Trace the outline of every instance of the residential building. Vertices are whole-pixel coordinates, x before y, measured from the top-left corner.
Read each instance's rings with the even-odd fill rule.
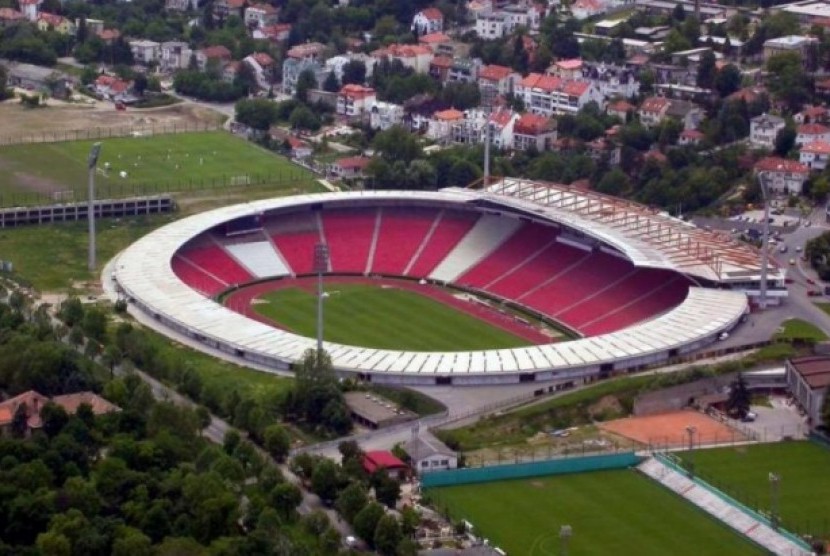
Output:
[[[497,96],[504,96],[513,93],[515,84],[521,77],[509,67],[493,64],[482,66],[478,72],[478,85],[481,92],[482,102],[483,105],[491,105]]]
[[[290,157],[296,159],[302,159],[310,157],[312,155],[313,151],[312,147],[304,141],[290,134],[286,139],[290,149]]]
[[[196,51],[196,59],[198,66],[201,71],[205,71],[209,62],[213,61],[221,66],[231,61],[232,55],[229,49],[222,45],[218,45],[214,46],[210,46]]]
[[[606,12],[607,10],[603,2],[599,0],[576,0],[571,6],[571,13],[575,19],[582,20],[599,15]]]
[[[159,64],[162,71],[174,72],[180,69],[184,69],[188,67],[192,53],[192,51],[187,43],[182,41],[168,41],[160,44],[160,53]]]
[[[432,49],[426,46],[420,45],[392,44],[387,47],[376,50],[371,53],[371,56],[378,62],[383,59],[388,59],[389,61],[398,60],[406,67],[410,68],[417,73],[428,73],[430,68],[430,62],[434,55]]]
[[[538,9],[536,4],[532,2],[521,2],[517,4],[508,4],[501,8],[500,12],[506,16],[507,25],[509,33],[519,27],[525,28],[532,32],[538,31],[542,16],[542,12]]]
[[[107,75],[100,75],[93,84],[93,90],[99,95],[109,100],[114,100],[128,93],[133,83],[125,81],[113,76]]]
[[[539,152],[550,150],[557,139],[556,123],[550,118],[529,112],[520,116],[514,123],[512,145],[515,150],[525,151],[530,149],[534,149]]]
[[[812,170],[824,170],[828,165],[828,160],[830,160],[830,142],[819,140],[803,145],[800,151],[799,161],[808,167]]]
[[[261,27],[253,30],[251,35],[254,39],[267,40],[275,44],[285,42],[288,38],[292,29],[292,25],[288,23],[277,23]]]
[[[700,144],[706,136],[702,132],[696,129],[686,129],[681,132],[678,140],[678,144],[682,146],[696,146]]]
[[[25,16],[22,12],[11,8],[5,7],[0,9],[0,27],[5,28],[19,23],[26,20]]]
[[[257,3],[245,8],[244,15],[244,21],[246,26],[250,29],[256,29],[273,25],[278,23],[278,16],[279,10],[270,4]]]
[[[506,149],[512,148],[513,132],[514,123],[520,117],[510,109],[501,107],[491,113],[483,109],[471,109],[463,112],[463,118],[454,120],[450,125],[450,135],[448,141],[459,144],[480,144],[484,142],[489,128],[490,143],[497,148]]]
[[[477,14],[475,29],[476,33],[481,39],[490,40],[494,40],[499,39],[507,35],[511,32],[510,24],[507,15],[501,12],[482,12]]]
[[[804,68],[809,71],[815,71],[817,64],[819,39],[811,36],[805,36],[792,35],[771,39],[764,42],[763,55],[765,62],[775,55],[787,52],[796,52],[801,57]]]
[[[25,416],[26,434],[43,427],[43,423],[40,414],[44,406],[51,401],[62,408],[69,414],[75,414],[82,404],[88,406],[96,416],[113,412],[120,411],[120,408],[91,392],[85,392],[56,396],[51,399],[33,390],[31,390],[0,403],[0,436],[6,436],[10,434],[15,417],[21,411]]]
[[[795,142],[800,148],[806,144],[818,141],[830,142],[830,127],[821,124],[811,123],[798,126]]]
[[[221,76],[224,82],[232,83],[236,78],[239,74],[242,65],[242,61],[231,61],[224,64],[221,69]]]
[[[627,121],[630,114],[632,114],[636,111],[636,107],[632,104],[625,100],[619,100],[609,103],[606,109],[606,113],[611,116],[616,116],[623,122]]]
[[[372,129],[381,130],[386,130],[393,126],[401,124],[404,118],[404,110],[403,106],[397,104],[386,102],[376,100],[371,106],[369,110],[369,124]]]
[[[251,68],[257,81],[259,88],[265,90],[269,89],[273,81],[276,74],[275,70],[277,66],[275,60],[268,54],[264,52],[256,52],[243,59],[243,62]]]
[[[415,14],[412,21],[411,30],[420,36],[443,31],[444,17],[442,13],[438,8],[431,7],[422,10]]]
[[[329,165],[328,173],[333,177],[341,179],[358,179],[364,177],[364,171],[371,161],[370,157],[356,156],[354,157],[342,158]]]
[[[641,123],[647,127],[653,127],[660,124],[659,123],[665,118],[671,103],[669,99],[662,97],[649,97],[643,101],[638,111],[638,115]]]
[[[243,19],[243,11],[247,0],[215,0],[213,7],[213,18],[222,21],[233,15]]]
[[[425,435],[415,435],[405,444],[404,449],[410,457],[413,469],[419,474],[425,472],[452,469],[456,468],[458,464],[458,458],[456,453],[431,434]]]
[[[326,76],[325,69],[323,63],[322,56],[326,49],[325,45],[318,43],[306,43],[292,47],[287,51],[282,70],[282,93],[293,96],[296,91],[296,84],[300,74],[306,71],[313,73],[318,85],[322,84]]]
[[[480,59],[463,58],[453,60],[447,74],[447,81],[454,82],[461,82],[470,83],[477,82],[481,64]]]
[[[615,97],[632,98],[637,97],[640,93],[640,82],[636,72],[624,66],[618,66],[607,64],[582,63],[581,74],[577,78],[593,83],[603,98],[607,99]]]
[[[786,123],[784,119],[777,116],[767,114],[763,114],[750,119],[750,141],[751,145],[772,150],[775,146],[775,141],[779,132],[786,127]]]
[[[556,113],[575,113],[590,102],[595,102],[602,108],[604,104],[604,100],[592,83],[580,80],[564,80],[555,76],[532,73],[516,84],[515,91],[516,96],[523,99],[525,105],[531,112],[549,116]]]
[[[805,412],[808,418],[808,424],[812,427],[817,427],[823,423],[822,412],[830,383],[830,357],[824,356],[809,356],[786,361],[786,378],[789,391],[798,404]]]
[[[364,453],[362,465],[365,472],[370,476],[380,472],[384,472],[391,478],[399,481],[405,479],[408,474],[409,466],[389,451],[369,451]]]
[[[175,11],[182,12],[198,9],[199,5],[198,0],[165,0],[165,9],[169,11]]]
[[[51,68],[23,63],[8,62],[1,65],[7,69],[7,85],[11,87],[18,87],[30,90],[43,92],[57,98],[65,98],[70,94],[69,79],[65,75]]]
[[[348,84],[342,87],[338,95],[336,113],[351,118],[359,118],[368,113],[371,107],[376,102],[376,93],[373,88],[355,84]]]
[[[756,173],[763,173],[767,179],[766,183],[771,192],[784,195],[793,194],[797,195],[801,193],[804,184],[809,177],[809,168],[805,165],[799,162],[776,157],[765,157],[758,161],[755,165],[754,169]]]
[[[430,61],[429,76],[443,84],[447,82],[448,80],[450,69],[453,65],[453,57],[442,55],[437,55]]]
[[[75,24],[70,20],[60,15],[44,12],[40,12],[37,17],[37,26],[40,31],[46,31],[53,30],[62,35],[75,35],[76,31]]]
[[[160,59],[160,43],[150,40],[140,39],[138,40],[132,40],[128,43],[132,53],[135,63],[140,64],[145,66],[158,63]]]
[[[32,23],[36,23],[38,19],[38,15],[40,11],[40,6],[44,0],[19,0],[20,9],[26,19]]]
[[[450,45],[454,42],[452,38],[442,32],[436,32],[424,35],[423,35],[418,38],[418,44],[425,46],[430,47],[435,54],[441,51],[447,52],[452,50]]]
[[[444,143],[451,141],[452,135],[452,127],[464,119],[464,113],[456,109],[452,109],[442,110],[434,113],[428,124],[426,132],[427,138]]]
[[[813,106],[812,105],[803,107],[801,111],[793,116],[794,122],[798,125],[813,123],[820,123],[824,124],[828,123],[828,109],[823,106]]]
[[[683,130],[694,130],[699,127],[705,116],[703,110],[698,106],[693,103],[687,101],[674,99],[670,101],[669,109],[666,112],[666,116],[678,120],[683,126]]]
[[[563,79],[581,79],[583,76],[583,62],[579,57],[574,59],[561,60],[554,62],[548,69],[546,73],[557,76]]]
[[[96,34],[102,42],[106,44],[111,44],[121,36],[120,30],[115,29],[103,29]]]

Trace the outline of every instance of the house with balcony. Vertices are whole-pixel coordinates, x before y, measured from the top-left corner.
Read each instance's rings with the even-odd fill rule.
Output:
[[[138,40],[132,40],[128,43],[134,59],[135,63],[147,66],[159,62],[161,52],[159,43],[155,41],[142,39]]]
[[[404,110],[403,106],[397,104],[386,102],[376,100],[369,108],[369,124],[371,128],[382,131],[403,123],[404,117]]]
[[[516,150],[523,151],[534,149],[539,152],[551,150],[557,138],[556,124],[554,120],[548,117],[537,114],[531,112],[527,112],[516,119],[513,127],[512,148]]]
[[[516,82],[520,80],[521,76],[508,67],[494,64],[489,64],[480,68],[478,72],[478,84],[482,99],[483,104],[488,105],[492,103],[497,96],[504,96],[513,93]]]
[[[347,84],[342,87],[337,97],[336,114],[351,118],[361,118],[368,113],[371,107],[376,102],[376,93],[373,88],[355,84]]]
[[[444,18],[443,14],[438,8],[430,7],[417,12],[413,17],[411,26],[411,30],[420,36],[435,33],[442,32],[444,27]]]
[[[232,55],[229,49],[222,45],[216,45],[203,48],[197,51],[196,52],[196,60],[200,71],[205,71],[209,62],[213,61],[221,67],[228,63],[232,60]]]
[[[804,145],[818,141],[830,142],[830,127],[816,123],[798,125],[795,142],[799,147],[803,147]]]
[[[383,59],[388,59],[389,61],[398,60],[406,67],[410,68],[416,73],[428,73],[430,68],[430,63],[434,55],[432,49],[423,45],[393,44],[386,47],[378,49],[372,52],[371,56],[375,59],[375,63],[379,63]]]
[[[767,186],[773,193],[787,195],[791,194],[798,195],[802,192],[803,186],[809,177],[810,169],[804,164],[797,161],[785,159],[777,157],[765,157],[758,161],[755,165],[754,169],[756,174],[764,174]]]
[[[162,71],[174,72],[178,70],[187,68],[189,63],[192,52],[187,43],[180,41],[167,41],[160,44],[160,49],[159,64]]]
[[[244,13],[244,21],[247,28],[252,30],[273,25],[278,23],[278,18],[279,10],[270,4],[257,3],[245,8]]]
[[[453,126],[461,122],[465,116],[463,112],[453,108],[445,110],[437,111],[433,115],[427,122],[426,137],[440,143],[449,143],[452,139],[452,130]]]
[[[776,138],[779,132],[786,127],[786,123],[784,119],[780,117],[768,114],[762,114],[750,119],[750,142],[753,146],[770,150],[774,149]]]
[[[313,42],[294,46],[287,51],[282,70],[282,93],[292,96],[295,94],[297,81],[303,72],[309,71],[314,75],[318,85],[322,84],[326,77],[323,56],[327,46],[320,43]]]
[[[659,125],[662,120],[666,117],[671,101],[664,97],[649,97],[643,101],[637,113],[642,124],[646,127],[653,127]]]
[[[556,76],[536,73],[531,73],[516,84],[515,95],[523,99],[527,109],[534,113],[547,116],[559,113],[575,113],[590,102],[596,102],[600,107],[604,106],[604,100],[592,83],[581,80],[564,80]]]
[[[828,160],[830,160],[830,142],[819,140],[803,145],[799,154],[799,161],[813,171],[821,171],[828,167]]]

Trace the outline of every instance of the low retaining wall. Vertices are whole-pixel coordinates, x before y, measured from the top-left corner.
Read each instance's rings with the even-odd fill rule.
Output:
[[[508,464],[477,468],[465,468],[424,473],[421,477],[421,485],[425,488],[480,483],[543,476],[627,468],[638,465],[642,459],[633,452],[558,459],[543,461],[514,464]]]

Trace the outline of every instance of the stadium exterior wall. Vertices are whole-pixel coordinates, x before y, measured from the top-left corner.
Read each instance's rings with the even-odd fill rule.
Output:
[[[407,385],[471,385],[578,380],[637,370],[692,352],[716,341],[721,333],[737,326],[748,308],[745,297],[734,293],[692,288],[686,302],[663,316],[620,332],[558,344],[515,349],[449,353],[397,352],[354,347],[326,343],[336,370],[344,375],[358,376],[376,383]],[[464,207],[475,193],[409,192],[385,192],[349,194],[320,194],[253,202],[199,214],[170,224],[144,237],[122,252],[114,262],[112,276],[120,295],[131,301],[131,310],[138,309],[153,319],[162,333],[166,328],[235,358],[242,364],[247,361],[277,371],[287,371],[305,350],[314,346],[313,340],[266,327],[201,296],[178,280],[169,267],[173,254],[191,238],[219,224],[236,218],[273,210],[326,202],[377,202],[384,203],[431,202]],[[685,326],[690,319],[697,323],[693,326]]]

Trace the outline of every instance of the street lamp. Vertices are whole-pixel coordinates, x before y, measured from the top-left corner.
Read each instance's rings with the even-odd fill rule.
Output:
[[[94,210],[95,194],[95,176],[97,164],[101,149],[101,142],[95,142],[91,148],[88,157],[88,215],[89,237],[88,267],[89,271],[94,272],[96,267],[95,223],[95,214]]]
[[[571,525],[562,525],[559,531],[559,535],[561,543],[561,556],[567,556],[568,552],[568,548],[569,540],[572,536],[573,533]]]
[[[688,443],[689,455],[688,459],[689,475],[690,477],[694,475],[694,465],[692,457],[694,446],[694,435],[697,431],[695,426],[690,425],[685,428],[688,435]]]
[[[762,238],[760,289],[759,301],[758,305],[761,310],[767,309],[767,286],[768,254],[769,222],[770,218],[769,195],[766,180],[767,172],[759,172],[757,176],[758,181],[761,191],[764,204],[764,218]]]
[[[323,274],[328,271],[329,261],[329,249],[326,243],[317,243],[314,248],[314,271],[318,274],[317,309],[317,344],[318,362],[323,350],[323,301],[324,297],[323,286]]]
[[[770,521],[773,529],[777,530],[779,526],[779,514],[778,510],[779,506],[779,487],[781,478],[779,474],[770,471],[768,478],[770,485],[771,509],[771,516]]]

